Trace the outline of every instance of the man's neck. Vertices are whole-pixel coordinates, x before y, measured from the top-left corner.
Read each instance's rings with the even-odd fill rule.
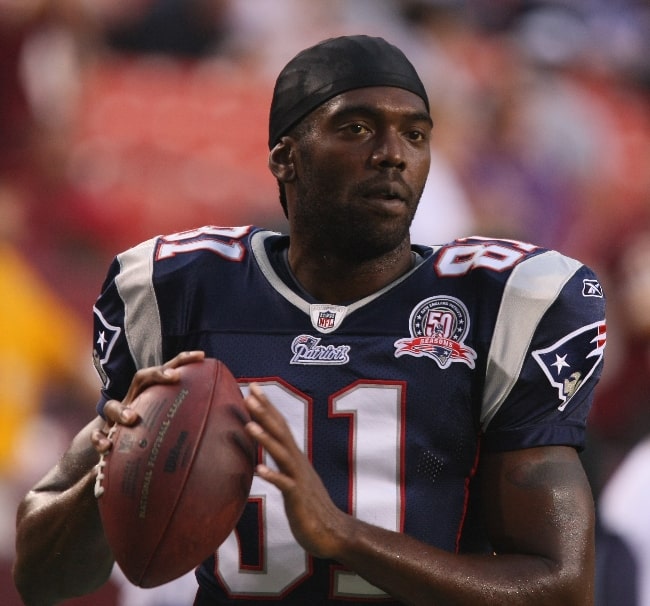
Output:
[[[399,247],[382,256],[366,260],[352,260],[331,255],[316,255],[310,251],[305,254],[298,247],[291,245],[288,252],[289,266],[297,281],[304,290],[320,301],[331,304],[347,304],[377,292],[410,270],[414,264],[409,241],[405,240]]]

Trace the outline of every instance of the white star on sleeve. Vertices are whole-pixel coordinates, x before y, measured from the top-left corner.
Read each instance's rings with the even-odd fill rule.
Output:
[[[567,354],[563,355],[565,356],[560,356],[556,354],[556,361],[550,366],[555,366],[557,369],[558,376],[563,368],[566,367],[570,367],[570,365],[566,361]]]
[[[104,346],[107,342],[104,331],[100,331],[99,336],[96,342],[99,346],[101,351],[103,351],[104,347]]]

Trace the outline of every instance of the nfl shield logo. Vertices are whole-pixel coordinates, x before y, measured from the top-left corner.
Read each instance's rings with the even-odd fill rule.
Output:
[[[328,329],[334,326],[336,314],[331,311],[324,310],[326,311],[321,311],[318,315],[317,323],[317,327],[323,329]]]
[[[348,309],[344,306],[321,304],[310,304],[309,314],[312,326],[321,333],[328,333],[332,332],[338,328],[345,317],[347,313]]]

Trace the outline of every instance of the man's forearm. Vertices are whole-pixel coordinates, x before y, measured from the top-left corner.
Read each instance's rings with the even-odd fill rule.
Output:
[[[66,598],[89,593],[101,586],[108,579],[113,565],[113,558],[104,537],[98,510],[93,493],[94,477],[89,473],[72,487],[61,494],[33,491],[26,496],[19,510],[16,541],[18,549],[13,571],[15,584],[27,606],[48,606]]]
[[[589,570],[576,571],[575,579],[559,564],[540,556],[518,554],[508,555],[462,555],[452,554],[423,544],[405,535],[391,532],[355,520],[353,524],[357,529],[351,533],[343,555],[337,560],[405,604],[411,605],[442,606],[467,604],[477,606],[482,604],[515,606],[573,604],[583,606],[592,604],[593,587],[590,581]]]
[[[65,598],[89,593],[106,582],[113,566],[113,558],[105,538],[94,492],[94,466],[98,460],[98,455],[89,441],[93,430],[103,425],[102,419],[96,419],[81,430],[59,462],[24,498],[18,509],[16,531],[16,556],[13,572],[16,586],[28,606],[49,606]]]

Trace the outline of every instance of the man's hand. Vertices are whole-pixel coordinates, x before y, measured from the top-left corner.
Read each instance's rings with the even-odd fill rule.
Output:
[[[259,476],[273,484],[283,493],[285,508],[294,536],[304,549],[316,557],[325,558],[335,558],[341,551],[353,520],[333,503],[323,483],[307,457],[298,447],[283,416],[270,402],[257,384],[251,384],[249,396],[245,400],[246,406],[253,420],[246,425],[247,432],[264,447],[276,463],[278,469],[274,470],[265,465],[258,465],[256,469]]]
[[[103,411],[107,421],[102,428],[93,430],[91,436],[91,440],[94,447],[100,454],[108,452],[112,445],[108,435],[110,428],[115,424],[131,426],[137,423],[139,416],[135,410],[130,407],[134,400],[147,388],[156,384],[174,384],[180,379],[180,374],[177,369],[181,366],[192,363],[202,361],[206,354],[202,351],[192,351],[190,352],[182,352],[162,365],[141,369],[136,372],[126,395],[122,401],[114,400],[107,401]]]

